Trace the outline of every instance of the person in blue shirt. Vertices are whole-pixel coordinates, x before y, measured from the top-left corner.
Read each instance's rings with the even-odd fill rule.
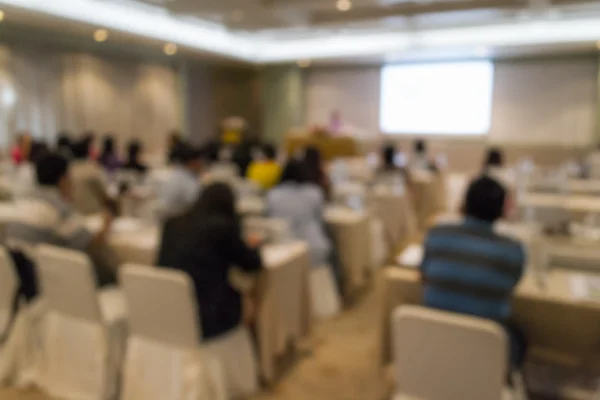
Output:
[[[519,242],[496,233],[493,224],[502,217],[510,203],[506,189],[496,180],[486,176],[482,176],[471,183],[467,191],[464,206],[464,221],[458,224],[440,225],[429,230],[425,243],[425,250],[421,270],[424,286],[424,302],[426,306],[488,319],[498,322],[506,328],[511,344],[511,361],[514,366],[520,366],[523,360],[525,351],[524,341],[518,330],[509,324],[512,294],[523,274],[526,259],[523,247]]]

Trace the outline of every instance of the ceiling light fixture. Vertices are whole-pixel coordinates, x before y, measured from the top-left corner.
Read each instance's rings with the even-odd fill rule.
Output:
[[[95,41],[98,42],[105,42],[108,38],[108,31],[104,29],[99,29],[95,31],[93,36]]]
[[[337,0],[336,5],[336,7],[339,11],[344,12],[348,11],[352,8],[352,4],[351,0]]]
[[[165,44],[163,49],[164,53],[170,56],[171,56],[177,53],[177,45],[173,43],[168,43],[166,44]]]
[[[303,68],[307,68],[311,66],[311,60],[307,60],[309,59],[305,60],[298,60],[297,63],[298,67]]]
[[[4,19],[4,13],[1,9],[0,11],[0,21],[3,21]]]

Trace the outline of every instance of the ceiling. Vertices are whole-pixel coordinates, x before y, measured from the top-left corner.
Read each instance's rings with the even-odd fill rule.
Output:
[[[582,0],[260,0],[0,0],[0,8],[6,12],[6,23],[21,24],[45,25],[58,32],[68,30],[80,32],[88,38],[90,29],[103,28],[111,30],[111,37],[138,38],[159,43],[172,42],[191,53],[212,54],[258,64],[309,60],[404,60],[428,58],[487,57],[509,52],[563,52],[595,49],[596,41],[600,41],[600,1]]]

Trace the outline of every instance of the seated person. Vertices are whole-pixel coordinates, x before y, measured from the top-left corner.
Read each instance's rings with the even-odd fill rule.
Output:
[[[325,171],[325,168],[320,151],[315,147],[309,147],[305,149],[303,161],[304,161],[308,181],[322,189],[325,199],[330,199],[330,194],[331,184],[328,176]]]
[[[484,176],[473,181],[467,190],[464,211],[465,217],[463,223],[437,226],[430,230],[425,241],[424,257],[421,267],[421,271],[424,284],[424,302],[427,306],[458,313],[467,314],[495,321],[504,326],[510,338],[511,350],[511,359],[513,366],[521,366],[525,353],[524,342],[516,329],[508,324],[511,313],[511,296],[524,272],[525,254],[523,247],[520,243],[494,232],[494,223],[504,215],[510,204],[506,189],[495,180]]]
[[[257,389],[257,376],[249,376],[252,370],[256,371],[256,361],[249,332],[242,324],[243,317],[246,322],[251,322],[244,315],[242,294],[229,283],[230,270],[235,266],[246,272],[253,273],[262,270],[262,260],[256,248],[258,242],[254,241],[248,245],[243,241],[240,219],[235,210],[234,194],[228,185],[223,183],[215,183],[206,188],[191,209],[181,216],[168,220],[164,227],[157,265],[184,271],[189,275],[195,288],[203,347],[209,354],[220,346],[231,348],[226,354],[219,354],[224,367],[226,385],[231,396],[245,395]]]
[[[313,266],[332,265],[332,258],[333,246],[325,230],[323,215],[325,200],[323,192],[319,187],[308,180],[305,166],[302,161],[290,160],[284,170],[279,184],[268,193],[267,200],[267,211],[269,216],[289,221],[294,236],[307,242],[309,246]]]
[[[513,188],[516,184],[516,177],[513,171],[505,167],[504,156],[500,148],[493,147],[488,150],[483,167],[483,173],[488,176],[497,180],[508,188]]]
[[[276,151],[273,145],[269,144],[264,144],[262,151],[264,159],[253,161],[250,165],[247,172],[247,178],[258,184],[263,190],[269,190],[278,182],[281,174],[281,168],[276,159]]]
[[[421,170],[425,171],[436,172],[437,168],[435,164],[431,161],[428,155],[427,146],[425,140],[418,140],[414,142],[414,153],[410,160],[409,167],[414,170]]]
[[[15,198],[27,197],[36,191],[37,182],[35,170],[35,161],[44,155],[48,152],[47,146],[43,143],[34,140],[31,145],[27,160],[19,165],[17,167],[15,179],[14,194]]]
[[[148,167],[140,162],[140,154],[142,150],[142,143],[136,140],[132,140],[128,146],[128,157],[124,165],[122,165],[121,169],[137,172],[141,174],[145,174],[148,169]]]
[[[169,177],[159,190],[158,197],[158,211],[161,218],[168,218],[185,213],[197,200],[201,190],[200,175],[203,164],[201,152],[197,149],[186,143],[180,143],[175,150],[175,158],[177,161],[172,170]]]
[[[56,144],[56,151],[70,160],[72,157],[72,142],[69,132],[63,131],[58,133],[58,138]]]
[[[394,181],[396,177],[400,177],[407,187],[411,185],[410,177],[406,169],[397,165],[396,161],[397,159],[397,153],[396,148],[392,145],[388,145],[383,148],[382,155],[382,164],[377,174],[376,180],[380,182],[387,181]]]
[[[88,140],[83,139],[72,145],[73,162],[71,164],[71,175],[73,187],[73,194],[72,203],[74,208],[80,213],[84,215],[89,215],[101,212],[106,208],[111,209],[116,214],[116,201],[108,195],[107,181],[103,170],[98,164],[89,158],[90,150]]]
[[[115,172],[122,165],[122,161],[119,157],[116,149],[114,135],[109,134],[104,137],[102,152],[98,158],[99,164],[109,173]],[[88,147],[92,144],[88,142]]]
[[[36,162],[36,174],[38,186],[34,194],[26,198],[21,199],[16,202],[16,214],[14,220],[6,226],[6,237],[7,245],[16,263],[22,286],[27,287],[35,286],[35,282],[24,282],[23,278],[34,279],[35,273],[31,265],[31,260],[35,260],[35,245],[44,244],[76,250],[88,253],[94,263],[97,280],[99,285],[115,283],[116,264],[110,264],[109,259],[97,251],[104,243],[113,219],[109,213],[105,214],[102,227],[97,233],[90,232],[83,223],[82,218],[77,215],[71,203],[72,195],[72,185],[69,168],[69,162],[64,156],[54,153],[47,153]]]

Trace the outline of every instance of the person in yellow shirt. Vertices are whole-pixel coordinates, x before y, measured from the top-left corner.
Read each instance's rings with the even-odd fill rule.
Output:
[[[265,144],[262,149],[263,155],[262,159],[253,161],[250,165],[247,171],[247,178],[256,183],[264,190],[268,190],[277,184],[281,175],[281,168],[276,159],[276,151],[273,145],[269,144]]]

